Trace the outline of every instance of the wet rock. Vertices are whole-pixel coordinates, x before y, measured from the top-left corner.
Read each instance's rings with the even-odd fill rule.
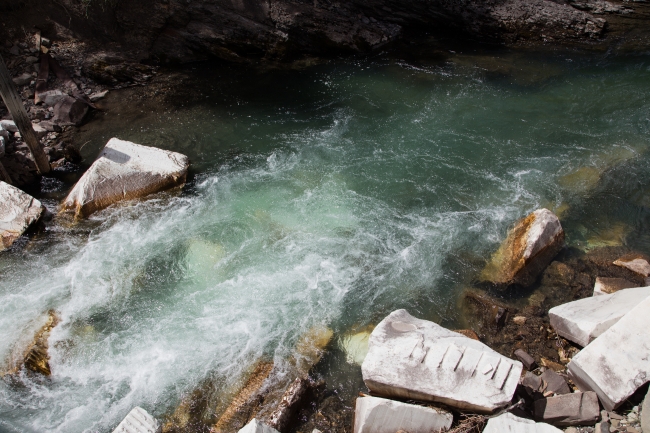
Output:
[[[522,365],[499,354],[480,342],[465,337],[431,322],[414,318],[405,310],[397,310],[385,318],[372,332],[369,342],[369,351],[362,366],[363,379],[367,387],[374,393],[381,396],[439,402],[455,407],[483,412],[491,412],[509,403],[518,383]]]
[[[341,343],[341,346],[346,355],[346,361],[351,364],[361,365],[368,351],[368,342],[370,335],[370,331],[364,331],[350,335],[344,336]]]
[[[471,325],[475,326],[485,333],[493,333],[501,329],[507,321],[509,313],[508,306],[490,296],[486,293],[473,290],[467,290],[463,297],[463,307],[466,311],[468,316],[472,318]]]
[[[161,433],[162,428],[159,422],[143,409],[139,407],[134,407],[112,433]]]
[[[611,431],[611,426],[609,422],[599,422],[601,423],[597,423],[594,427],[594,433],[610,433]]]
[[[569,376],[582,391],[595,391],[605,409],[611,411],[620,405],[640,387],[645,384],[650,376],[650,365],[646,356],[650,351],[650,314],[650,296],[637,305],[616,323],[576,355],[568,365]],[[627,289],[621,293],[638,289]]]
[[[538,400],[534,403],[534,411],[535,419],[550,423],[556,426],[593,425],[600,417],[600,409],[596,393],[588,391],[588,392],[567,394]]]
[[[494,418],[492,418],[488,421],[483,433],[503,433],[507,432],[526,433],[561,433],[562,431],[548,424],[540,423],[527,419],[518,417],[508,412]]]
[[[513,322],[518,325],[521,326],[525,325],[527,318],[523,316],[517,316],[513,318]]]
[[[452,414],[443,410],[421,406],[375,397],[361,397],[356,400],[354,428],[353,433],[393,433],[402,430],[412,433],[428,433],[432,431],[443,431],[449,429],[453,420]]]
[[[615,265],[620,266],[626,268],[639,275],[643,277],[647,277],[650,276],[650,264],[645,258],[641,257],[634,257],[630,258],[626,257],[625,258],[621,258],[613,262]]]
[[[57,123],[63,125],[80,125],[88,112],[89,108],[86,102],[69,96],[65,96],[54,105],[54,116],[53,120]]]
[[[120,201],[138,198],[166,189],[183,184],[186,178],[189,165],[188,158],[181,154],[141,145],[113,138],[107,144],[96,160],[77,183],[63,203],[63,209],[73,211],[78,216],[87,216],[96,211]]]
[[[650,287],[640,287],[623,290],[609,295],[604,295],[582,299],[558,306],[549,310],[550,323],[559,335],[584,347],[608,329],[632,309],[641,301],[650,296]]]
[[[639,286],[635,283],[622,278],[614,278],[598,277],[594,286],[594,296],[606,294],[611,294],[623,289],[638,287]]]
[[[536,368],[536,362],[534,358],[522,349],[519,349],[514,352],[514,354],[522,363],[527,370],[532,370]]]
[[[32,80],[33,78],[31,74],[29,73],[23,73],[23,74],[17,77],[13,78],[13,81],[16,86],[21,86],[29,84]]]
[[[259,421],[254,417],[247,425],[238,431],[238,433],[279,433],[278,431],[267,425]]]
[[[13,244],[15,240],[22,236],[29,227],[40,219],[45,209],[43,205],[39,201],[20,190],[0,180],[0,251],[8,248]]]
[[[303,403],[306,396],[312,386],[311,381],[306,377],[302,378],[297,378],[289,387],[285,392],[276,410],[272,413],[268,423],[269,426],[281,432],[287,432],[292,422],[295,415]]]
[[[552,370],[548,369],[539,377],[543,382],[544,386],[542,390],[545,393],[550,392],[554,394],[560,395],[572,393],[565,379],[561,376]]]
[[[505,287],[515,284],[523,286],[528,286],[533,283],[538,276],[564,246],[564,232],[558,219],[552,212],[546,209],[539,209],[519,221],[509,233],[506,239],[494,254],[481,274],[481,279],[500,287]]]

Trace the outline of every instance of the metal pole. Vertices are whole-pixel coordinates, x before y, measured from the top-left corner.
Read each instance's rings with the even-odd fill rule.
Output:
[[[19,96],[1,55],[0,56],[0,94],[14,121],[24,141],[27,145],[33,157],[40,174],[47,174],[50,170],[50,166],[49,161],[38,139],[35,134],[30,120]]]

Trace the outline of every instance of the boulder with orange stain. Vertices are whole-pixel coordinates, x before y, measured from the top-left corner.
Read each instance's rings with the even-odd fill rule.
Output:
[[[513,285],[530,286],[540,274],[564,246],[565,234],[557,216],[547,209],[538,209],[518,222],[508,234],[507,238],[493,255],[481,274],[480,279],[503,288]]]

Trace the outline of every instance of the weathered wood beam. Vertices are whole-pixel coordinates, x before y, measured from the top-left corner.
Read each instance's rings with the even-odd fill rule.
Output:
[[[50,164],[41,144],[36,136],[29,118],[15,87],[9,72],[1,55],[0,56],[0,94],[16,125],[24,141],[27,145],[34,159],[37,168],[40,174],[47,174],[50,170]]]

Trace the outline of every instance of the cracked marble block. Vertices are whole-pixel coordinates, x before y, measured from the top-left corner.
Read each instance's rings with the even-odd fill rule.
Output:
[[[379,396],[418,400],[443,403],[453,407],[485,413],[490,413],[508,404],[511,400],[519,380],[523,366],[520,362],[505,357],[480,342],[444,328],[432,322],[412,317],[406,310],[397,310],[385,318],[373,331],[369,340],[369,351],[362,365],[363,380],[370,391]]]

